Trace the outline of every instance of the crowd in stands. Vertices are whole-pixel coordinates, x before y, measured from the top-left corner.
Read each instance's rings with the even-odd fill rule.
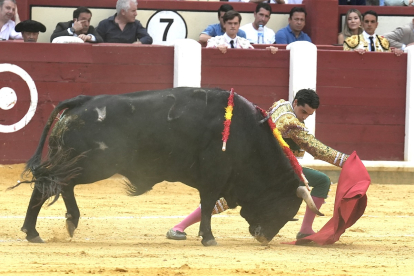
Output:
[[[50,39],[51,42],[60,43],[71,43],[82,42],[97,43],[101,42],[112,43],[151,44],[153,40],[141,23],[136,18],[138,5],[137,0],[118,0],[116,4],[116,13],[112,16],[101,21],[96,28],[90,25],[92,13],[87,7],[79,7],[74,11],[72,20],[58,23]],[[28,40],[24,39],[27,42],[37,42],[37,38],[39,31],[43,32],[47,30],[44,25],[39,22],[32,20],[27,20],[21,23],[18,14],[16,0],[0,0],[0,36],[1,40],[18,39],[23,39],[25,33],[36,33],[35,39]]]
[[[275,32],[266,26],[271,17],[272,11],[271,5],[259,0],[252,0],[258,3],[253,12],[254,21],[241,26],[242,17],[230,4],[222,4],[218,10],[218,23],[210,25],[200,34],[199,42],[208,47],[219,48],[221,52],[225,53],[227,48],[254,48],[254,44],[287,44],[297,41],[305,41],[312,42],[311,38],[301,30],[305,27],[307,14],[305,9],[301,7],[293,7],[290,12],[287,26]],[[59,43],[82,42],[97,43],[102,42],[113,43],[152,44],[153,40],[141,23],[136,19],[138,5],[137,0],[117,0],[116,7],[116,13],[112,16],[99,22],[96,28],[90,25],[92,13],[87,7],[80,7],[74,10],[72,20],[58,23],[50,38],[51,42]],[[356,9],[350,9],[345,16],[345,22],[343,30],[338,36],[338,44],[343,45],[344,50],[355,51],[362,54],[368,51],[393,52],[398,56],[408,47],[414,44],[414,20],[405,26],[400,27],[389,33],[380,35],[376,34],[378,23],[378,16],[376,12],[371,10],[362,14]],[[40,32],[45,32],[46,28],[42,23],[32,20],[20,21],[17,9],[16,0],[0,0],[0,40],[22,39],[26,42],[36,42]],[[366,0],[339,0],[339,4],[349,4],[366,5]],[[278,4],[295,3],[302,2],[299,0],[270,0]],[[267,47],[273,54],[277,52],[277,47]],[[407,2],[410,6],[414,0],[399,0]],[[384,0],[385,4],[392,1],[397,2],[397,0]]]

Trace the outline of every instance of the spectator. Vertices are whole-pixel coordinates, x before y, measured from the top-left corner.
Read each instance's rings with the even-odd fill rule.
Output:
[[[17,9],[17,5],[15,0],[0,0],[0,40],[18,39],[22,39],[22,34],[15,31],[15,24],[21,23],[20,21]],[[11,21],[14,16],[15,21]]]
[[[227,52],[227,48],[232,48],[253,49],[248,39],[237,36],[240,27],[241,15],[237,11],[231,10],[224,14],[223,18],[223,22],[225,31],[224,35],[218,36],[213,37],[209,39],[207,44],[207,48],[218,48],[223,54]]]
[[[349,51],[355,51],[361,54],[365,53],[366,51],[387,52],[391,51],[390,47],[389,42],[386,38],[379,36],[375,33],[376,29],[378,26],[378,16],[375,11],[369,10],[363,14],[363,21],[362,23],[364,31],[359,35],[354,35],[346,39],[344,43],[344,50]]]
[[[252,43],[258,43],[258,31],[259,25],[262,25],[264,29],[264,44],[274,44],[274,31],[271,29],[265,26],[268,22],[270,18],[272,10],[270,5],[266,3],[259,3],[256,7],[254,14],[254,18],[255,18],[254,22],[243,25],[240,29],[246,32],[246,38]]]
[[[266,2],[264,3],[279,4],[287,4],[286,2],[289,0],[283,0],[252,0],[227,0],[230,2],[244,2],[259,3]],[[296,0],[297,1],[303,2],[302,1],[302,0]],[[290,0],[290,1],[294,1],[294,0]]]
[[[306,16],[307,14],[304,8],[299,7],[295,7],[291,9],[288,20],[288,25],[284,28],[280,29],[276,34],[275,39],[277,44],[289,44],[296,41],[305,41],[312,42],[310,37],[302,31],[305,26]]]
[[[339,0],[339,5],[366,5],[366,0]]]
[[[24,42],[37,42],[39,33],[40,32],[44,33],[46,31],[46,27],[41,23],[37,21],[31,20],[26,20],[21,22],[16,25],[15,30],[16,32],[20,32],[22,35]]]
[[[413,4],[413,0],[384,0],[384,6],[412,6]]]
[[[223,54],[227,52],[227,48],[235,48],[250,49],[254,49],[254,48],[247,39],[237,36],[239,29],[241,21],[241,15],[237,11],[231,10],[227,12],[223,17],[225,32],[225,34],[221,36],[217,36],[209,39],[208,41],[207,48],[218,48]],[[278,51],[277,47],[270,46],[265,49],[269,49],[273,55]]]
[[[344,28],[343,26],[343,30],[338,36],[338,44],[343,45],[345,39],[354,35],[358,35],[362,33],[362,31],[363,31],[361,26],[362,22],[362,16],[359,10],[355,9],[350,9],[346,14]]]
[[[138,4],[136,0],[118,0],[116,6],[116,13],[115,15],[101,21],[98,25],[97,30],[105,42],[112,43],[122,43],[145,44],[152,44],[152,38],[138,20],[135,19],[137,15],[137,8]]]
[[[390,46],[393,47],[403,50],[408,46],[414,45],[414,19],[409,23],[401,27],[398,27],[394,30],[384,35],[385,39],[386,37],[390,43]]]
[[[92,25],[90,23],[92,16],[92,12],[88,8],[84,7],[80,7],[75,9],[73,13],[73,20],[66,22],[60,22],[57,24],[55,29],[51,36],[50,41],[52,42],[55,38],[65,36],[77,37],[81,39],[85,42],[97,43],[98,42],[103,42],[103,40]]]
[[[223,17],[226,12],[230,10],[234,10],[232,6],[228,4],[222,4],[218,10],[218,15],[219,23],[214,24],[210,25],[200,34],[199,41],[201,44],[205,44],[211,37],[220,36],[224,34],[225,32],[224,26]],[[239,31],[237,34],[238,37],[246,38],[246,33],[242,30],[239,29]]]

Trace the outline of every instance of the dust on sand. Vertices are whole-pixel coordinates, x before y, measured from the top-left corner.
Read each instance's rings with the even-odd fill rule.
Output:
[[[310,245],[306,246],[297,246],[282,244],[293,240],[300,226],[305,209],[303,205],[297,214],[298,222],[289,222],[279,233],[268,246],[262,246],[249,235],[247,222],[240,217],[238,207],[213,217],[212,222],[213,232],[218,243],[217,247],[204,247],[197,236],[199,223],[186,229],[188,236],[187,241],[175,241],[164,238],[167,231],[199,205],[198,191],[179,183],[164,182],[156,185],[153,190],[144,195],[136,197],[127,197],[122,184],[122,176],[88,185],[79,185],[75,191],[81,214],[81,221],[73,239],[68,238],[65,228],[64,215],[66,210],[61,199],[53,205],[41,210],[36,228],[47,244],[30,244],[25,239],[25,234],[20,232],[32,190],[28,184],[10,191],[4,191],[18,180],[24,165],[0,165],[0,274],[15,275],[60,275],[67,274],[88,275],[92,274],[109,275],[245,275],[253,274],[264,275],[414,275],[414,185],[380,185],[372,184],[368,191],[368,205],[364,216],[353,226],[346,231],[337,243],[327,246]],[[321,228],[332,216],[336,186],[333,185],[326,204],[320,209],[326,215],[315,219],[315,230]]]

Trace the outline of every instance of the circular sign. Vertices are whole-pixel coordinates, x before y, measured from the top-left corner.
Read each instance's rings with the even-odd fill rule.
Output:
[[[17,97],[15,91],[11,88],[8,87],[4,87],[0,89],[0,108],[4,110],[8,110],[14,107],[17,101]]]
[[[4,125],[0,124],[0,132],[7,133],[15,132],[21,129],[27,125],[35,114],[36,109],[38,101],[38,95],[37,90],[35,84],[33,80],[27,72],[18,66],[11,64],[0,64],[0,72],[9,72],[14,73],[21,77],[26,83],[30,91],[30,96],[31,100],[28,112],[25,115],[21,120],[16,123],[12,125]],[[0,107],[6,106],[7,107],[2,109],[11,109],[17,101],[17,97],[13,89],[5,87],[0,90]],[[3,98],[2,95],[8,95]],[[14,103],[12,102],[14,98]]]
[[[187,26],[184,19],[181,16],[181,15],[174,11],[168,11],[162,10],[157,12],[151,16],[147,23],[147,30],[149,34],[153,39],[153,44],[160,45],[173,45],[176,39],[185,39],[187,36]]]

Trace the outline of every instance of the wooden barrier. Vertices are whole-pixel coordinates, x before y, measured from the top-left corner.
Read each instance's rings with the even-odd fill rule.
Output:
[[[16,132],[8,133],[0,133],[0,163],[20,163],[26,161],[35,150],[42,130],[54,106],[59,102],[79,95],[118,94],[142,90],[165,89],[173,86],[174,48],[167,46],[147,46],[135,47],[131,45],[107,44],[92,45],[88,44],[58,44],[0,42],[0,52],[8,54],[2,54],[2,63],[9,63],[17,65],[27,72],[35,82],[39,96],[39,100],[35,115],[26,127]],[[18,75],[8,72],[0,73],[0,87],[10,87],[16,92],[18,100],[16,106],[9,110],[0,110],[0,125],[12,125],[21,119],[28,110],[30,102],[30,92],[25,82]]]
[[[0,163],[18,163],[26,161],[35,150],[41,132],[51,111],[58,102],[79,95],[116,94],[137,91],[168,88],[173,87],[174,47],[164,46],[136,46],[113,44],[74,44],[65,45],[0,42],[0,51],[5,54],[2,58],[2,63],[10,63],[21,67],[34,79],[39,95],[39,101],[35,115],[26,127],[16,132],[8,133],[0,133]],[[327,144],[339,150],[349,153],[355,149],[363,160],[404,160],[405,94],[407,61],[405,54],[399,58],[390,53],[368,53],[362,56],[356,53],[330,50],[318,50],[317,91],[321,98],[321,105],[317,112],[316,121],[316,137]],[[224,55],[216,49],[202,49],[202,87],[234,88],[235,91],[263,108],[269,108],[272,103],[281,98],[288,99],[289,73],[289,51],[281,49],[275,56],[265,49],[251,50],[230,50]],[[15,123],[27,112],[30,101],[30,92],[24,81],[18,75],[8,72],[0,73],[0,87],[9,87],[16,91],[18,99],[16,106],[9,110],[0,110],[0,125],[10,125]]]
[[[407,59],[406,55],[398,57],[390,53],[372,53],[361,55],[356,53],[339,51],[329,51],[319,50],[318,55],[317,91],[321,98],[321,105],[317,112],[316,129],[316,136],[330,146],[347,153],[356,149],[362,160],[404,160],[404,139],[405,117],[406,82]]]
[[[218,49],[203,49],[202,56],[202,87],[219,87],[226,89],[234,88],[236,92],[263,108],[269,108],[272,103],[277,100],[283,98],[288,99],[289,83],[289,51],[282,50],[273,56],[269,50],[248,50],[239,49],[236,51],[230,51],[224,55]]]
[[[341,52],[341,46],[330,46],[336,43],[337,30],[341,29],[341,18],[349,8],[357,8],[362,12],[374,8],[383,19],[387,16],[401,17],[408,22],[412,15],[411,9],[402,7],[337,6],[334,0],[305,0],[302,6],[308,9],[308,20],[305,30],[318,45],[317,91],[321,97],[321,104],[316,117],[316,136],[328,145],[348,153],[356,149],[362,160],[404,160],[404,147],[406,71],[407,66],[406,55],[398,58],[392,54],[372,53],[361,56],[354,53]],[[173,86],[174,48],[169,46],[139,46],[112,44],[59,45],[46,43],[31,44],[0,41],[1,63],[14,64],[24,69],[34,80],[40,96],[35,115],[28,125],[19,131],[10,133],[0,133],[0,163],[18,163],[26,161],[35,150],[42,129],[53,107],[60,101],[79,95],[116,94],[136,91],[169,88]],[[256,50],[233,50],[224,55],[213,49],[202,49],[202,86],[207,87],[235,88],[235,91],[263,108],[267,108],[275,101],[281,98],[288,99],[289,73],[289,51],[285,50],[286,45],[278,45],[280,50],[275,56],[264,49],[267,45],[258,45]],[[30,105],[30,92],[25,82],[17,75],[9,72],[2,72],[0,76],[0,88],[9,87],[17,92],[18,101],[15,107],[9,110],[0,110],[0,125],[11,125],[24,116]],[[74,8],[81,5],[101,9],[114,9],[115,0],[74,0],[70,2],[50,0],[19,0],[19,12],[22,20],[32,18],[33,7],[49,7]],[[155,1],[139,1],[139,10],[155,11],[163,9],[212,13],[214,19],[221,2]],[[272,21],[278,16],[288,14],[293,5],[272,5],[273,12]],[[253,12],[255,5],[251,3],[231,3],[235,9],[245,14]],[[54,22],[65,21],[71,18],[56,18],[49,14]]]

